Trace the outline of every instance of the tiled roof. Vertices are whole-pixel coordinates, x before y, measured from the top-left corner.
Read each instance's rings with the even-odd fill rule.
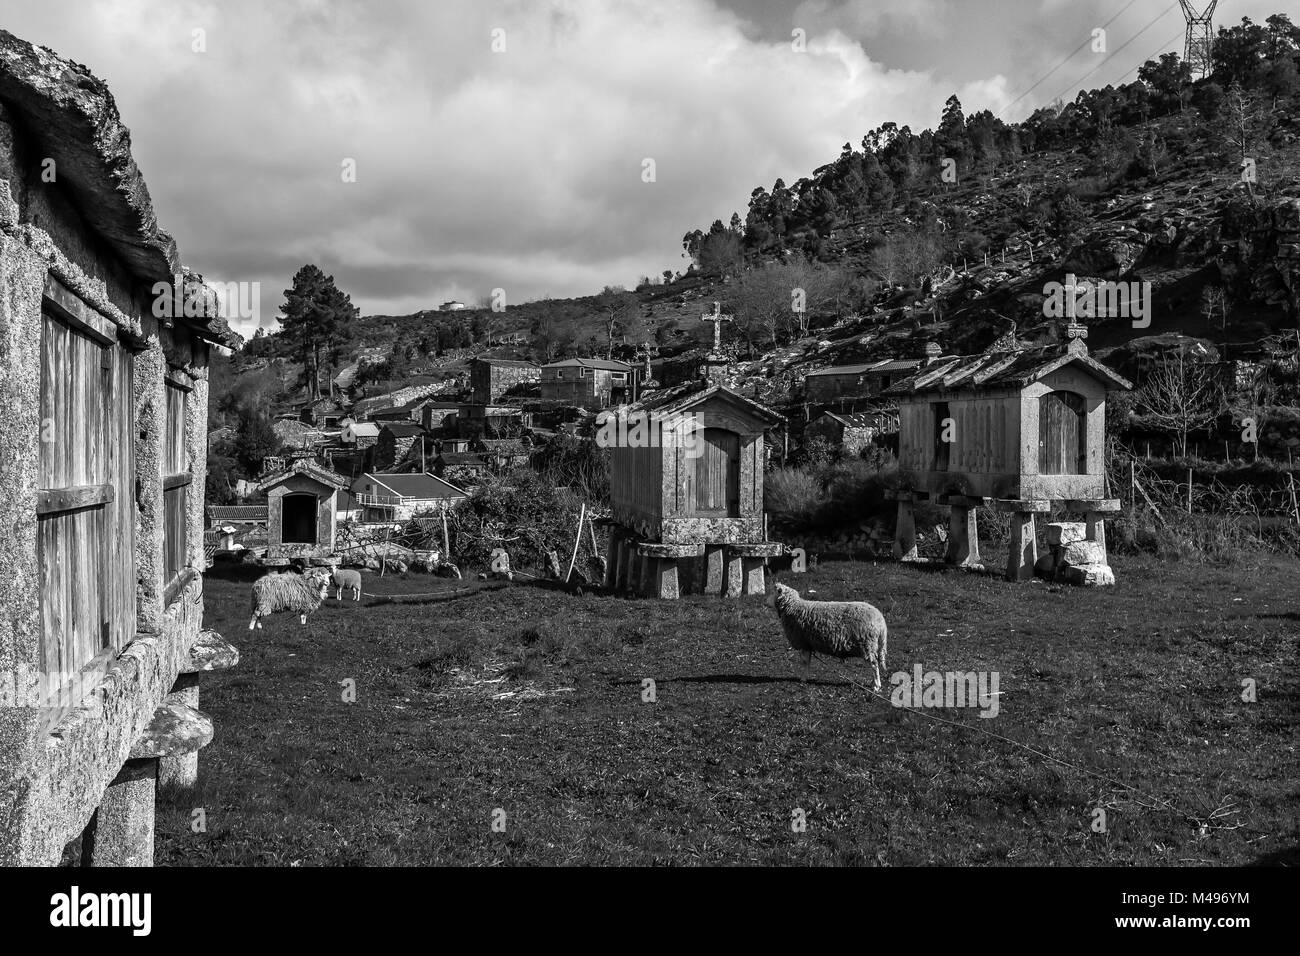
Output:
[[[467,497],[467,492],[436,476],[427,473],[411,474],[379,473],[366,473],[352,483],[351,490],[353,494],[359,494],[364,492],[366,484],[376,484],[384,487],[397,496],[420,499],[435,499]]]
[[[582,367],[605,370],[627,372],[632,370],[632,366],[619,361],[582,358],[576,358],[550,363],[543,368],[574,367]]]
[[[1086,348],[1080,343],[1069,347],[1054,346],[1005,352],[993,352],[970,356],[944,356],[920,368],[916,373],[884,390],[884,395],[903,395],[954,390],[965,391],[1025,386],[1062,367],[1075,363],[1095,378],[1114,388],[1128,389],[1133,386],[1120,375],[1088,355]]]
[[[210,522],[229,522],[242,523],[266,521],[268,516],[268,508],[266,504],[260,505],[231,505],[225,506],[211,505],[206,508]]]

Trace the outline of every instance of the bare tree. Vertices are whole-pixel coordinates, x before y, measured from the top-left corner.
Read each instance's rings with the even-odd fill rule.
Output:
[[[1200,363],[1188,361],[1181,349],[1174,355],[1164,357],[1135,396],[1137,406],[1145,411],[1145,416],[1156,427],[1174,437],[1180,456],[1186,457],[1189,434],[1211,423],[1225,407],[1225,397],[1219,380]]]
[[[808,335],[812,310],[822,306],[846,286],[846,275],[839,269],[801,260],[782,263],[770,263],[742,274],[734,285],[730,297],[730,304],[735,311],[739,327],[751,351],[755,337],[761,333],[776,347],[782,339]]]
[[[638,300],[620,286],[607,286],[596,299],[606,333],[606,359],[612,358],[612,351],[616,334],[620,334],[627,322],[629,316],[636,307]]]
[[[1220,317],[1221,330],[1226,331],[1226,321],[1228,309],[1228,297],[1225,289],[1220,286],[1207,286],[1203,288],[1201,297],[1202,311],[1208,321],[1212,323],[1216,314]]]

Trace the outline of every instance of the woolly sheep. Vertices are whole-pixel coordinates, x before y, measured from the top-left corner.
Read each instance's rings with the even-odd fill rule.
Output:
[[[806,680],[813,652],[838,658],[861,657],[874,669],[874,690],[881,690],[881,668],[886,665],[887,627],[884,617],[877,608],[867,602],[828,602],[803,600],[795,589],[777,583],[767,602],[775,608],[790,646],[801,654],[802,662],[801,680]]]
[[[291,610],[299,613],[301,622],[305,625],[307,614],[316,610],[327,596],[328,578],[318,572],[308,572],[304,574],[289,572],[268,574],[254,582],[252,593],[253,616],[248,629],[261,628],[261,618],[282,610]]]
[[[360,598],[361,576],[359,571],[353,570],[335,569],[331,575],[331,580],[336,589],[336,600],[342,600],[342,594],[345,589],[350,589],[353,593],[354,600],[359,602]]]

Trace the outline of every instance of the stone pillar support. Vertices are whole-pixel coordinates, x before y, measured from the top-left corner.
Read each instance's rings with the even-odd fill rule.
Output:
[[[897,561],[916,561],[919,557],[916,540],[913,496],[911,492],[903,491],[895,493],[897,512],[895,537],[892,554]]]
[[[699,544],[679,544],[641,543],[635,547],[645,569],[646,585],[644,592],[647,596],[670,600],[679,598],[682,592],[679,563],[698,557],[703,553],[704,546]]]
[[[181,705],[197,711],[200,700],[200,675],[237,666],[240,652],[215,631],[205,630],[193,642],[188,659],[164,703]],[[194,749],[171,756],[160,757],[158,771],[158,783],[192,787],[197,783],[198,765],[198,750]]]
[[[212,719],[194,709],[177,703],[165,703],[156,710],[152,721],[131,749],[129,758],[109,786],[83,834],[82,866],[148,867],[153,865],[154,839],[154,810],[160,760],[198,751],[213,739]]]
[[[994,500],[989,504],[994,510],[1010,513],[1009,548],[1006,579],[1013,582],[1029,580],[1034,577],[1037,558],[1036,515],[1050,513],[1050,502],[1042,500]]]
[[[950,509],[947,547],[945,555],[945,562],[959,567],[981,567],[977,523],[977,508],[983,504],[983,499],[953,495],[942,499],[941,503],[947,503]]]
[[[718,544],[706,544],[704,550],[703,593],[717,595],[725,593],[725,546]]]

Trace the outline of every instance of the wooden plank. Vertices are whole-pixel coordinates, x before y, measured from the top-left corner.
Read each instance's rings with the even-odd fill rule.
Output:
[[[53,276],[47,273],[44,291],[44,304],[58,318],[90,336],[101,343],[110,345],[116,343],[118,337],[116,325],[95,310]]]
[[[185,568],[164,590],[164,606],[170,606],[179,598],[189,583],[195,579],[197,572],[191,568]]]
[[[193,475],[190,473],[180,473],[166,476],[163,480],[164,491],[169,491],[179,487],[189,486],[193,480]]]
[[[107,483],[52,489],[43,489],[38,492],[37,515],[44,515],[100,506],[113,502],[117,496],[114,487]]]

